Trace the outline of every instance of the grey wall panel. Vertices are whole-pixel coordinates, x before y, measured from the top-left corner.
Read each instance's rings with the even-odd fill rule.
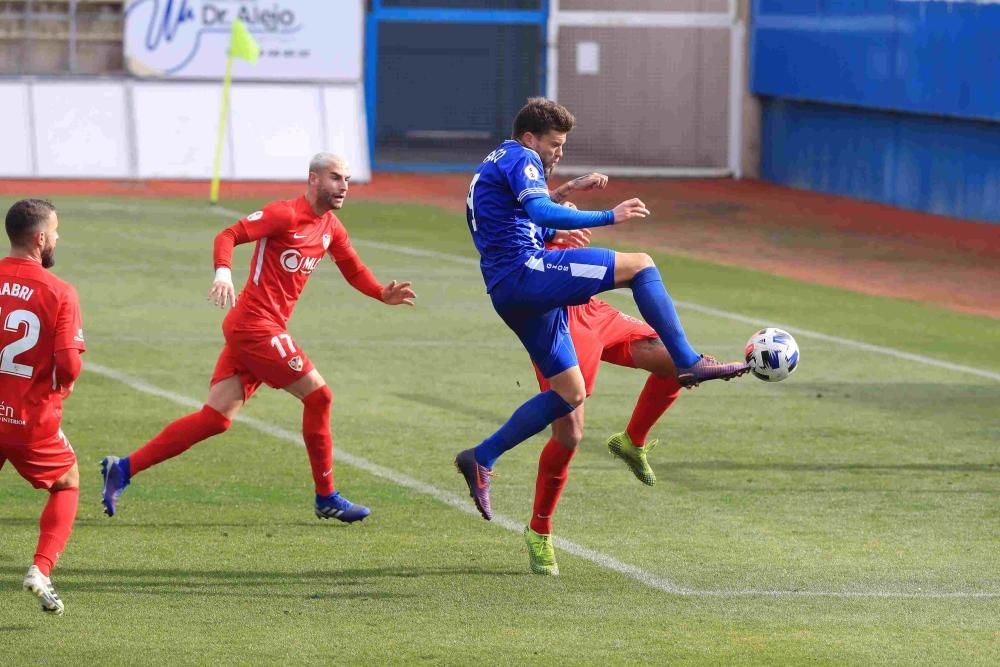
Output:
[[[592,28],[562,27],[559,33],[558,99],[575,113],[579,124],[571,136],[565,160],[566,165],[669,167],[727,167],[729,62],[731,53],[729,30],[694,28]],[[578,73],[577,45],[580,41],[598,44],[598,74]]]

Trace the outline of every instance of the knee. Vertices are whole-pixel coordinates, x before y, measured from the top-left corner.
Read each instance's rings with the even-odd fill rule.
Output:
[[[223,413],[207,404],[203,406],[201,413],[204,420],[209,424],[216,435],[225,432],[230,428],[232,423],[231,416]]]
[[[50,492],[60,491],[68,489],[79,488],[79,471],[78,466],[75,462],[72,467],[49,488]]]
[[[583,434],[583,429],[581,425],[571,420],[564,422],[560,421],[553,424],[553,438],[560,444],[568,449],[572,450],[577,448],[582,440]]]
[[[558,392],[561,398],[567,403],[575,409],[581,406],[584,402],[586,397],[585,389],[581,384],[580,388],[575,386],[566,388]]]
[[[303,398],[303,403],[312,408],[329,408],[333,403],[333,393],[329,386],[324,384]]]
[[[648,268],[654,267],[655,263],[651,257],[645,253],[630,253],[626,255],[627,261],[623,263],[625,268],[626,277],[629,281],[638,273]]]

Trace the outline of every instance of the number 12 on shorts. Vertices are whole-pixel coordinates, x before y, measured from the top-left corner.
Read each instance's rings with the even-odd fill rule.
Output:
[[[281,334],[273,337],[270,342],[272,346],[277,350],[282,359],[286,358],[289,353],[293,354],[297,351],[290,335],[286,334]],[[286,352],[285,346],[282,345],[281,339],[283,338],[289,350]]]

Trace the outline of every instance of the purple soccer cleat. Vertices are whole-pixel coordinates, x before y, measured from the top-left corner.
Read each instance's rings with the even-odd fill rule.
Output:
[[[702,355],[698,362],[691,366],[677,371],[677,379],[682,386],[689,389],[697,386],[701,383],[707,381],[721,379],[726,381],[749,372],[750,368],[746,362],[739,362],[723,363],[708,355]]]
[[[101,466],[103,481],[102,502],[105,514],[111,517],[115,516],[117,500],[130,482],[130,467],[128,458],[121,458],[113,456],[107,456],[102,461]]]
[[[483,518],[489,521],[494,517],[489,496],[491,476],[495,475],[492,471],[482,466],[476,461],[473,449],[467,449],[459,453],[456,457],[454,463],[458,470],[464,477],[476,506]]]

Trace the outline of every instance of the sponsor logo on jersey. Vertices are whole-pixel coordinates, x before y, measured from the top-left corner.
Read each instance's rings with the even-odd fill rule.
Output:
[[[247,221],[255,221],[261,219],[263,216],[263,211],[259,210],[254,212],[247,216]]]
[[[0,400],[0,422],[19,426],[23,426],[26,424],[26,420],[17,419],[15,416],[15,407],[7,405],[5,400]]]
[[[527,179],[532,180],[540,180],[540,175],[538,170],[534,165],[528,164],[524,169],[524,173]]]
[[[303,361],[301,356],[293,356],[288,362],[289,367],[295,372],[299,372],[303,369],[304,365]]]
[[[288,249],[281,254],[279,260],[281,267],[288,272],[293,273],[301,271],[303,273],[310,274],[321,260],[323,256],[317,257],[304,257],[300,251],[295,249]]]

